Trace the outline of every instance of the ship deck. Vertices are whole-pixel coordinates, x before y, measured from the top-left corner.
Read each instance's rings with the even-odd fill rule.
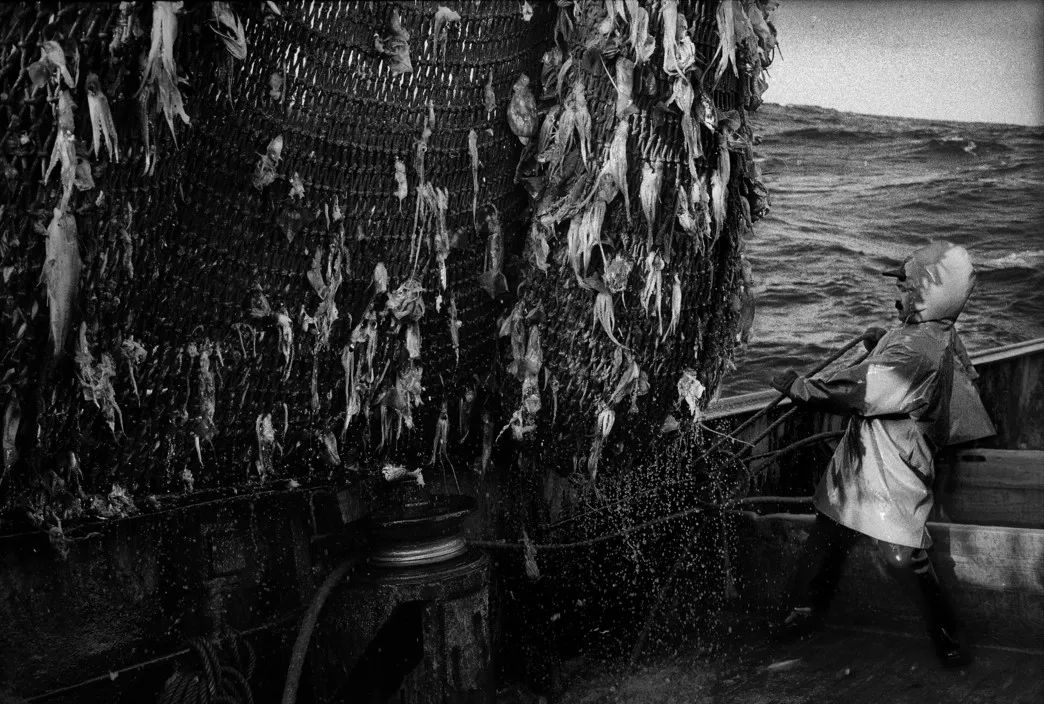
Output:
[[[634,668],[603,661],[577,660],[564,664],[561,695],[550,700],[559,704],[828,704],[834,702],[841,704],[922,704],[936,702],[949,704],[1038,703],[1044,700],[1044,652],[1003,647],[970,647],[974,661],[965,669],[953,670],[941,668],[927,638],[885,631],[830,627],[808,639],[790,644],[777,644],[756,633],[739,634],[724,650],[712,655],[684,651],[671,657],[650,657]]]

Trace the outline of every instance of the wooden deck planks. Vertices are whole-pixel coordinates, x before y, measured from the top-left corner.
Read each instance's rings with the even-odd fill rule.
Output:
[[[936,544],[931,558],[970,637],[978,643],[1044,649],[1044,530],[941,524],[928,524]],[[752,609],[785,609],[790,580],[813,517],[809,515],[744,516],[737,528],[739,535],[737,587],[743,603]],[[897,628],[920,634],[922,627],[918,612],[887,575],[872,543],[868,539],[857,544],[849,557],[829,616],[839,624]]]
[[[974,449],[959,452],[953,463],[938,465],[935,492],[935,504],[931,520],[958,523],[1035,528],[1044,528],[1044,451],[1034,450]]]

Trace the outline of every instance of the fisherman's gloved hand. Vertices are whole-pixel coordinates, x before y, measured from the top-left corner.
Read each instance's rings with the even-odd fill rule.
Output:
[[[867,352],[873,351],[886,332],[884,328],[874,326],[867,329],[862,336],[863,344]]]
[[[792,369],[787,370],[774,376],[770,383],[773,388],[782,393],[788,393],[793,382],[798,379],[801,375]]]

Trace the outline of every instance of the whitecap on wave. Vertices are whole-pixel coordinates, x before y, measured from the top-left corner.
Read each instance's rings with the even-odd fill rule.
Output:
[[[1044,262],[1044,250],[1026,250],[1024,251],[1015,252],[999,257],[983,260],[982,265],[993,269],[1022,268],[1034,269],[1040,267]]]

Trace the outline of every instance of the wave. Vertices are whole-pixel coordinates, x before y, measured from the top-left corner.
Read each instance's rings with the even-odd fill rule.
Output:
[[[893,134],[885,132],[834,127],[808,127],[780,131],[771,135],[771,140],[794,140],[817,141],[833,143],[848,143],[864,141],[874,141],[893,138]],[[768,142],[768,137],[764,140]]]
[[[961,136],[947,136],[941,137],[929,138],[914,149],[912,153],[948,156],[965,156],[978,157],[988,153],[993,154],[1000,152],[1009,152],[1013,149],[1001,141],[980,139],[976,140]]]
[[[1037,250],[1027,250],[1014,252],[998,257],[984,260],[981,262],[982,266],[994,269],[1038,269],[1044,262],[1044,249]]]
[[[828,109],[768,106],[754,115],[754,131],[765,136],[755,153],[773,206],[768,216],[757,224],[746,253],[755,270],[757,310],[753,338],[737,372],[726,380],[722,395],[762,389],[782,365],[803,368],[869,325],[887,325],[895,320],[893,283],[879,274],[936,237],[968,246],[979,273],[978,285],[959,323],[966,345],[976,349],[1044,336],[1044,211],[1040,206],[1044,192],[1044,129],[846,114]]]
[[[763,176],[770,175],[787,171],[791,168],[787,160],[780,157],[761,157],[756,154],[755,160],[761,170]]]
[[[805,153],[812,150],[834,147],[850,147],[860,145],[874,146],[881,149],[887,143],[887,155],[894,158],[934,156],[963,158],[1006,155],[1023,151],[1024,136],[981,134],[971,136],[946,134],[939,130],[926,129],[902,130],[861,129],[854,127],[827,126],[807,127],[801,126],[772,132],[764,136],[758,146],[761,153],[778,157],[782,153]]]
[[[955,180],[955,174],[943,172],[931,172],[922,174],[908,175],[898,173],[884,177],[879,177],[875,179],[867,179],[863,187],[866,193],[877,191],[885,191],[897,189],[908,189],[915,186],[924,186],[944,184]]]

